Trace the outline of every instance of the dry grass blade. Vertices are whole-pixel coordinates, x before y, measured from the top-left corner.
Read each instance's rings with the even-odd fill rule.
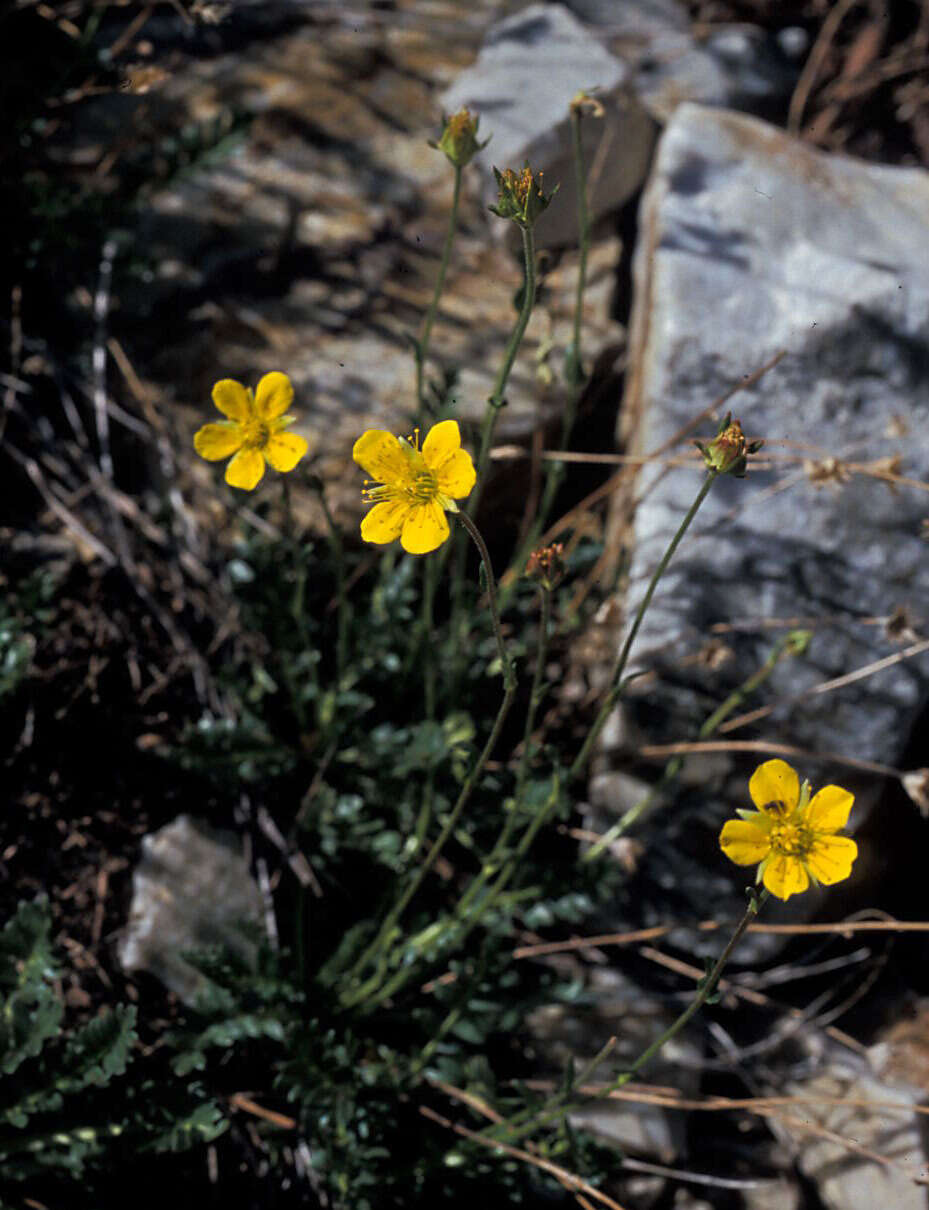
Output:
[[[679,921],[621,933],[603,934],[519,947],[512,952],[515,959],[531,958],[589,948],[623,946],[658,940],[679,929],[692,928],[700,932],[715,932],[730,926],[724,921],[708,920],[692,924]],[[802,935],[836,935],[847,937],[860,933],[929,933],[929,921],[861,920],[808,924],[765,924],[756,922],[749,925],[748,932],[787,936]]]
[[[552,1162],[500,1141],[486,1139],[478,1133],[444,1118],[427,1106],[420,1106],[419,1111],[426,1118],[477,1144],[494,1151],[501,1151],[512,1157],[546,1172],[557,1180],[567,1189],[576,1194],[583,1194],[611,1210],[626,1210],[620,1204],[568,1170]]]
[[[831,9],[823,23],[818,36],[804,66],[790,102],[787,123],[787,129],[795,135],[799,132],[802,119],[807,102],[842,22],[858,0],[839,0],[835,7]]]
[[[835,1143],[845,1150],[886,1167],[902,1172],[917,1185],[929,1185],[929,1177],[912,1170],[892,1157],[869,1148],[807,1118],[800,1118],[784,1112],[784,1108],[821,1107],[849,1108],[868,1111],[929,1115],[929,1107],[888,1101],[874,1101],[862,1098],[799,1097],[789,1096],[754,1098],[730,1098],[717,1096],[701,1099],[685,1098],[670,1090],[631,1085],[623,1089],[611,1089],[604,1085],[584,1085],[578,1091],[588,1096],[648,1105],[682,1111],[712,1112],[743,1110],[761,1117],[773,1119],[788,1127]],[[552,1081],[529,1080],[527,1086],[536,1091],[547,1092],[555,1090]]]
[[[638,751],[638,755],[648,758],[663,758],[679,754],[719,752],[754,752],[816,760],[902,780],[905,771],[876,762],[860,760],[831,752],[817,752],[794,745],[764,740],[731,740],[727,741],[702,741],[655,745],[643,745]]]
[[[725,734],[766,717],[779,707],[785,705],[799,704],[811,696],[824,694],[871,676],[889,667],[921,654],[929,649],[929,640],[922,640],[897,653],[872,662],[844,675],[820,683],[807,689],[803,693],[788,696],[728,720],[718,727],[718,734]]]

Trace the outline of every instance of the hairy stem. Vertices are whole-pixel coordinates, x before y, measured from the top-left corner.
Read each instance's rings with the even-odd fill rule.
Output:
[[[348,986],[342,997],[343,1006],[352,1007],[363,1002],[378,1003],[377,988],[380,983],[380,973],[359,987],[352,985],[352,981],[389,943],[394,928],[408,905],[418,891],[452,833],[498,741],[516,692],[516,674],[504,642],[496,600],[496,586],[489,554],[483,538],[471,518],[459,511],[458,516],[476,544],[485,569],[488,598],[504,683],[504,695],[487,741],[465,780],[458,797],[439,834],[416,873],[388,914],[377,934],[354,965],[347,980]]]
[[[462,168],[458,165],[453,165],[455,174],[453,196],[446,234],[441,255],[439,270],[431,302],[424,318],[419,338],[415,346],[417,415],[419,424],[424,423],[424,368],[428,355],[431,335],[444,285],[457,226],[461,188]]]
[[[612,672],[609,686],[600,710],[570,770],[572,779],[580,775],[584,770],[605,723],[615,707],[622,693],[622,679],[633,643],[661,578],[671,561],[678,546],[718,476],[717,472],[710,470],[681,524],[672,538],[653,575],[635,616]]]

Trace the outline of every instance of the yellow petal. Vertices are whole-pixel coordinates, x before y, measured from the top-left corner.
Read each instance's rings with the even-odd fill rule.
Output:
[[[809,877],[805,868],[798,858],[786,855],[773,855],[765,865],[763,873],[763,885],[775,896],[783,900],[788,899],[791,895],[805,891],[809,885]]]
[[[246,490],[252,490],[259,482],[264,474],[265,466],[265,461],[261,452],[256,448],[243,449],[231,460],[226,469],[225,476],[226,482],[235,487]]]
[[[251,412],[251,405],[248,392],[239,382],[229,379],[217,381],[212,390],[212,398],[216,407],[231,420],[244,423],[248,420]]]
[[[442,544],[449,536],[450,530],[443,510],[437,501],[433,500],[414,506],[409,512],[403,524],[401,539],[401,544],[408,553],[415,554],[429,553]]]
[[[730,820],[724,825],[719,839],[720,847],[728,858],[738,865],[747,865],[760,863],[767,855],[770,849],[770,842],[767,830],[754,823],[741,820]]]
[[[255,392],[256,409],[259,417],[266,420],[273,419],[284,414],[292,402],[294,393],[292,385],[287,375],[280,372],[272,372],[263,376],[259,382]]]
[[[804,824],[815,832],[835,832],[845,827],[855,797],[847,790],[835,785],[826,785],[813,796],[804,814]]]
[[[447,460],[451,458],[460,448],[461,444],[459,427],[457,421],[449,419],[438,423],[431,428],[423,443],[421,452],[428,467],[435,472],[439,471]]]
[[[836,836],[819,837],[806,859],[806,864],[811,874],[820,882],[826,885],[831,885],[843,880],[849,876],[858,852],[856,842],[847,837]]]
[[[471,492],[476,480],[476,472],[470,454],[462,449],[457,449],[436,473],[439,491],[451,498],[464,498]]]
[[[270,437],[264,449],[265,457],[274,469],[281,472],[288,472],[294,469],[298,462],[308,452],[308,442],[303,438],[295,434],[285,433],[279,433]]]
[[[400,536],[403,524],[410,510],[410,504],[405,500],[392,500],[378,503],[373,506],[361,522],[361,537],[365,541],[377,544],[385,544],[393,541]]]
[[[799,801],[800,785],[798,776],[795,770],[783,760],[772,759],[757,767],[750,780],[749,791],[752,800],[757,808],[775,816],[789,815],[796,807]]]
[[[355,443],[352,454],[354,460],[376,481],[391,486],[403,488],[412,484],[413,476],[411,459],[398,438],[385,430],[367,430]]]
[[[242,447],[243,437],[240,426],[231,422],[219,422],[202,426],[194,436],[194,445],[198,454],[207,460],[214,461],[230,456]]]

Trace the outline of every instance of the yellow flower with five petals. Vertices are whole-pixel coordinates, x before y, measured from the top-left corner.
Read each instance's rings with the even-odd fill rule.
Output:
[[[194,437],[195,450],[206,460],[215,461],[234,455],[226,468],[225,479],[232,486],[245,490],[253,490],[264,475],[266,463],[281,472],[290,472],[309,449],[305,438],[283,431],[295,418],[285,414],[293,399],[293,387],[288,377],[280,372],[272,372],[263,376],[254,392],[233,379],[223,379],[213,386],[212,397],[215,405],[228,419],[201,427]]]
[[[801,784],[795,770],[783,760],[773,759],[758,766],[749,782],[749,793],[758,811],[738,810],[741,819],[727,821],[718,839],[723,852],[738,865],[758,864],[757,879],[774,895],[783,900],[806,890],[811,883],[831,885],[849,877],[858,847],[852,839],[837,834],[846,824],[854,799],[851,793],[837,785],[827,785],[812,796],[809,781]]]
[[[399,438],[384,430],[367,430],[353,446],[353,458],[376,482],[364,488],[363,495],[374,504],[361,523],[361,537],[368,542],[385,545],[399,537],[404,550],[412,554],[428,553],[438,548],[449,536],[450,530],[444,512],[458,512],[455,500],[467,497],[476,482],[476,474],[470,454],[461,448],[459,425],[453,420],[445,420],[433,426],[419,448],[418,432],[409,439]]]

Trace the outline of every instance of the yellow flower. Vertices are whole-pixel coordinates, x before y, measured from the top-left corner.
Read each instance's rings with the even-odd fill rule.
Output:
[[[263,375],[255,392],[230,379],[223,379],[214,385],[212,395],[214,404],[228,419],[224,421],[205,425],[195,434],[194,445],[197,452],[210,462],[232,456],[225,473],[226,483],[244,490],[253,490],[262,478],[267,463],[280,472],[291,472],[308,450],[308,442],[299,435],[282,432],[295,418],[285,414],[293,399],[293,387],[288,377],[279,371]]]
[[[419,449],[418,432],[409,441],[382,430],[368,430],[355,442],[352,458],[377,482],[364,489],[363,495],[374,504],[361,523],[361,538],[371,543],[386,544],[399,537],[404,550],[415,555],[433,551],[447,539],[450,532],[444,511],[458,512],[455,500],[465,498],[474,486],[476,474],[470,454],[461,448],[459,427],[455,420],[444,420],[432,428]]]
[[[857,845],[852,839],[835,834],[846,825],[855,798],[849,791],[835,785],[823,787],[810,799],[810,782],[800,783],[796,771],[783,760],[775,759],[762,763],[750,779],[749,793],[758,811],[738,810],[741,820],[729,820],[723,828],[719,840],[723,853],[739,866],[759,863],[757,877],[772,894],[783,900],[808,888],[810,883],[832,885],[848,877],[857,854]]]

